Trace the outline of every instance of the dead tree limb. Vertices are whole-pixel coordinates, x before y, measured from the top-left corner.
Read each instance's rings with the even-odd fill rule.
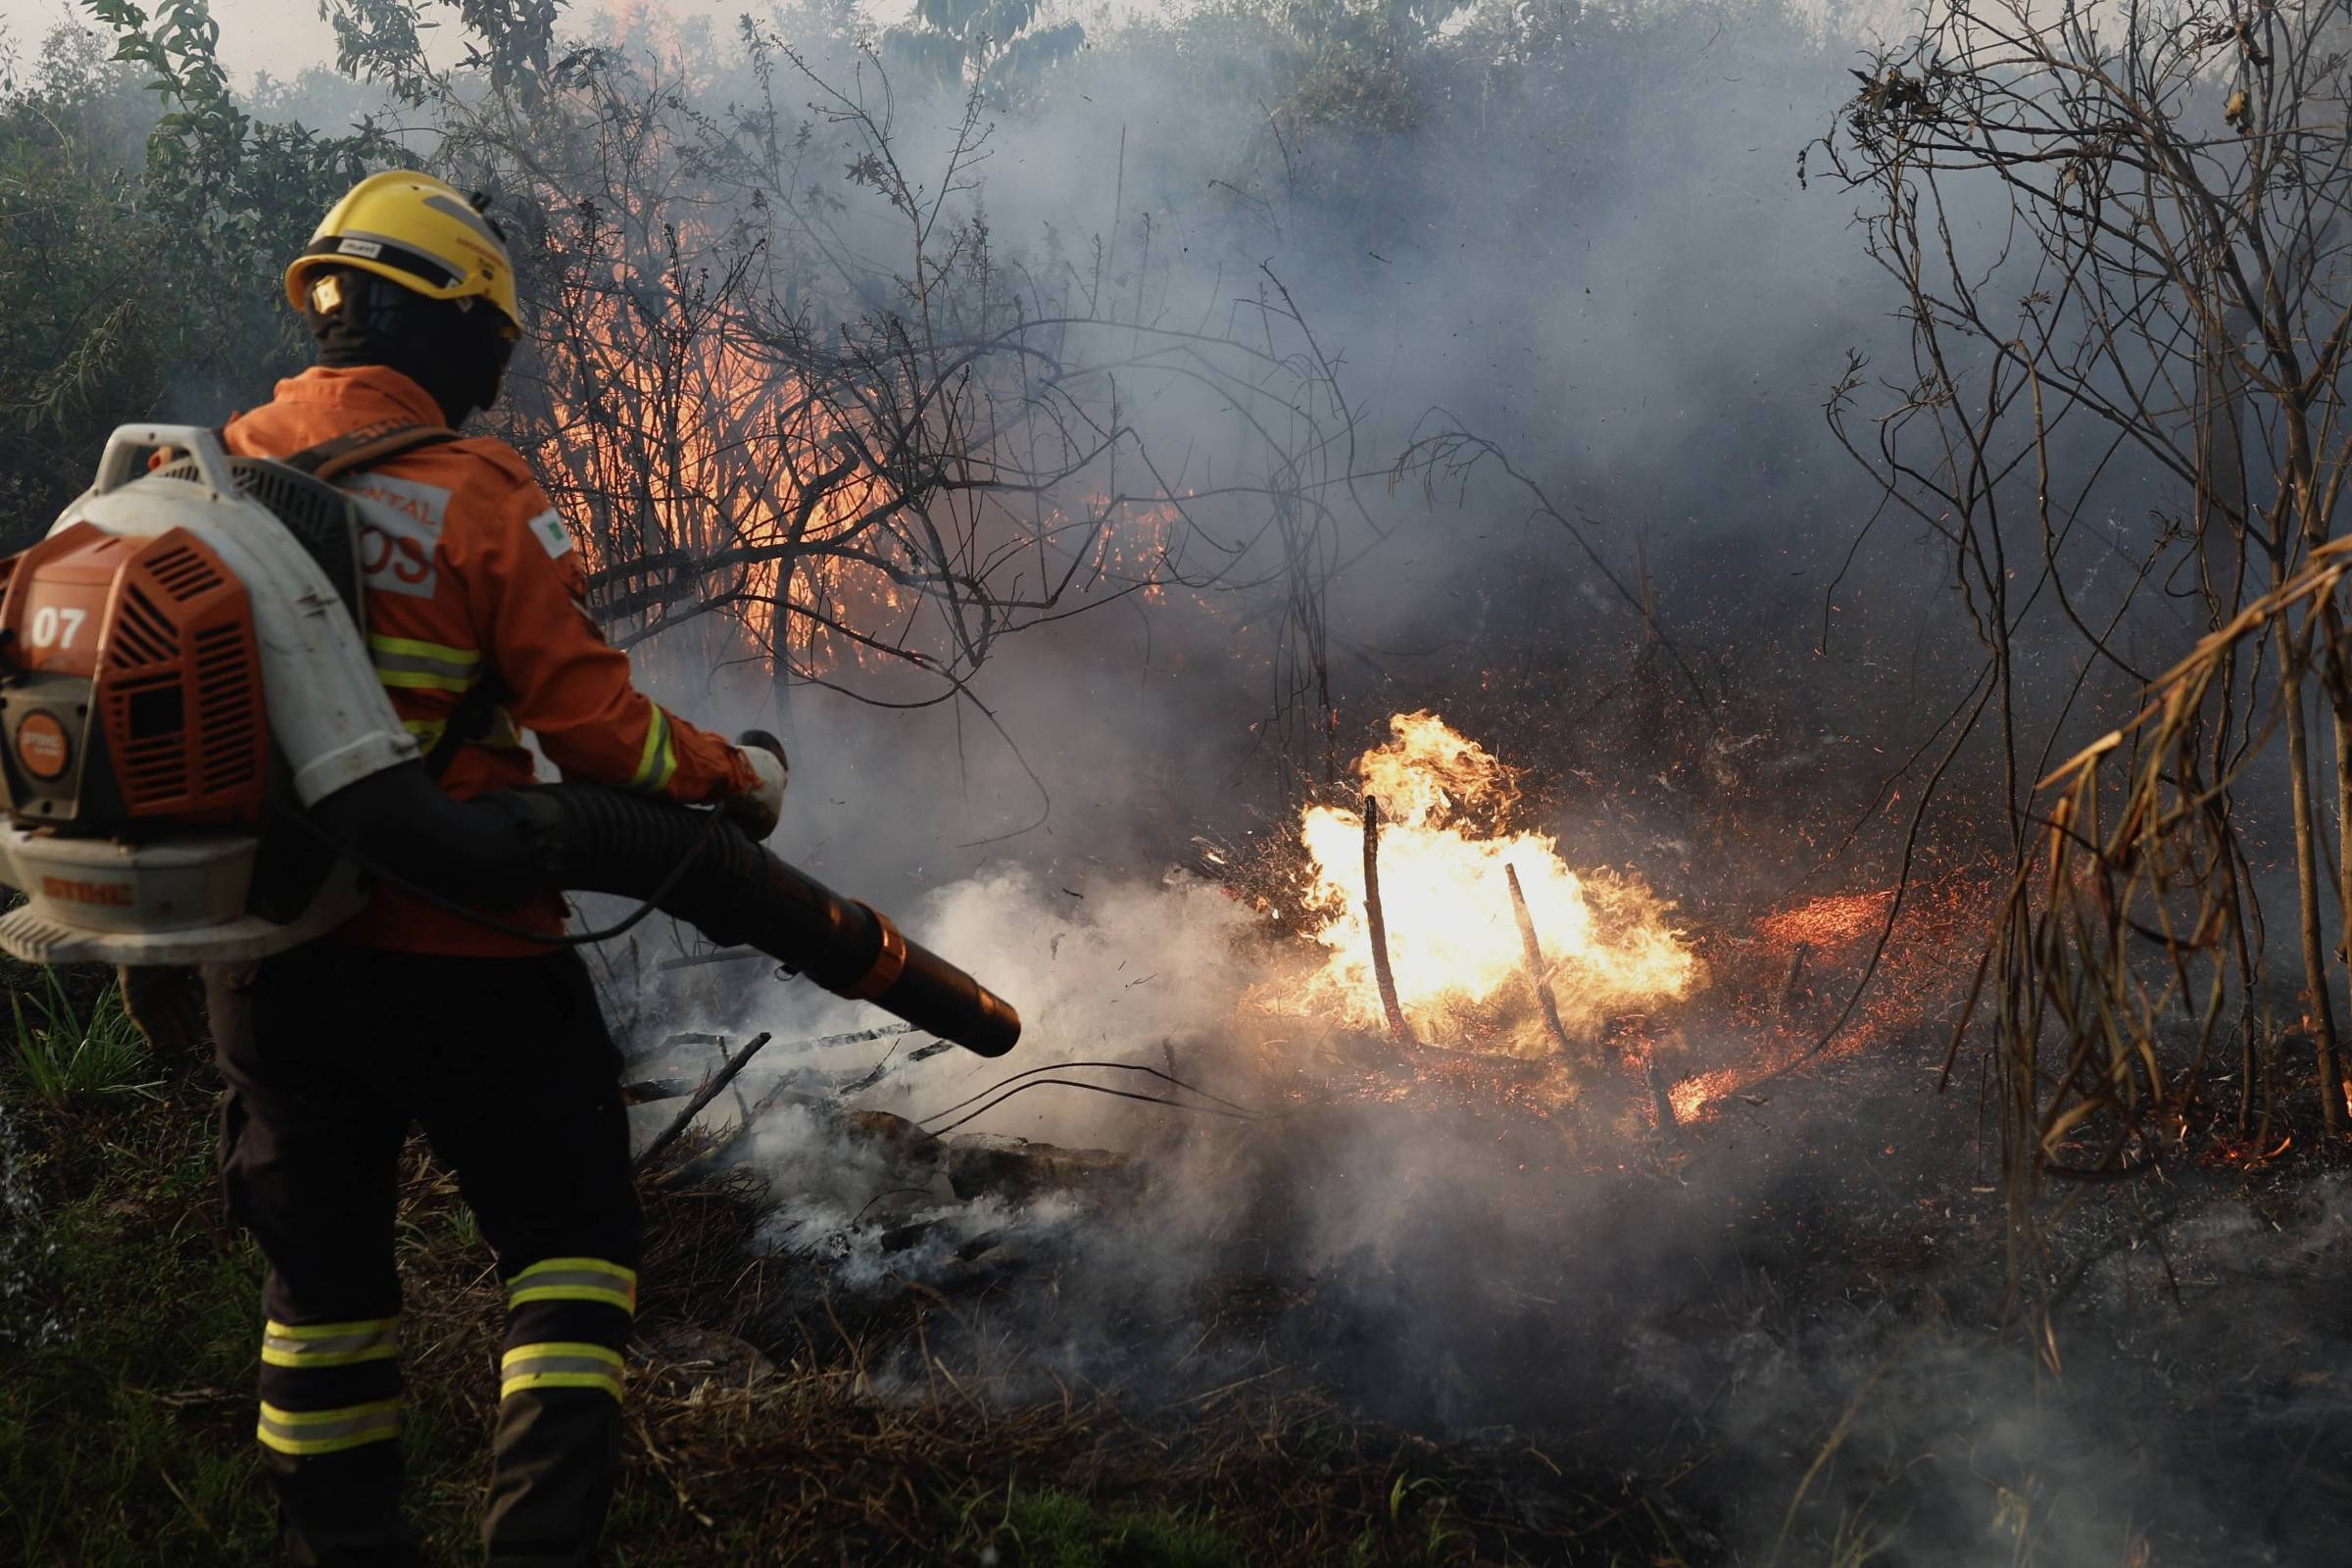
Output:
[[[1810,943],[1800,941],[1795,948],[1782,988],[1779,1006],[1781,1013],[1785,1015],[1793,1007],[1797,994],[1812,948]]]
[[[772,1038],[770,1032],[762,1031],[754,1037],[703,1085],[688,1103],[662,1132],[653,1140],[635,1161],[635,1169],[646,1169],[677,1140],[700,1113]]]
[[[1378,847],[1381,811],[1377,798],[1367,794],[1363,803],[1363,832],[1366,914],[1374,972],[1389,1031],[1399,1044],[1410,1043],[1393,973],[1387,942],[1387,931],[1378,878]]]
[[[1572,1043],[1562,1021],[1544,962],[1539,939],[1515,865],[1506,862],[1506,878],[1523,946],[1529,980],[1536,993],[1544,1017],[1558,1048],[1564,1054],[1572,1051]]]
[[[1663,1136],[1675,1133],[1679,1126],[1667,1078],[1653,1051],[1644,1063],[1644,1076],[1653,1101],[1657,1132]]]

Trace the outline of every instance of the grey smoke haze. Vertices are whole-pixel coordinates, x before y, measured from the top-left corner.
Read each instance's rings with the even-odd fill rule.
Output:
[[[1874,499],[1823,435],[1818,402],[1853,346],[1899,363],[1888,286],[1862,259],[1846,197],[1796,188],[1794,157],[1849,89],[1844,47],[1747,18],[1635,49],[1548,135],[1457,156],[1440,137],[1297,152],[1257,116],[1203,113],[1200,79],[1121,74],[1115,55],[1079,61],[1040,120],[1000,118],[982,191],[997,242],[1043,274],[1115,239],[1136,316],[1190,323],[1244,313],[1269,268],[1341,367],[1369,477],[1330,606],[1349,757],[1387,710],[1454,695],[1483,714],[1532,715],[1529,760],[1634,786],[1626,720],[1605,711],[1547,728],[1546,711],[1588,712],[1636,639],[1635,621],[1508,485],[1479,484],[1428,511],[1376,476],[1435,407],[1500,442],[1626,564],[1640,540],[1673,632],[1746,676],[1732,766],[1755,837],[1798,840],[1841,818],[1842,787],[1925,735],[1974,668],[1934,540],[1907,522],[1885,529],[1838,602],[1830,657],[1812,657],[1829,574]],[[1308,1354],[1378,1410],[1445,1432],[1574,1430],[1630,1461],[1703,1430],[1736,1503],[1692,1560],[1812,1561],[1876,1541],[1900,1562],[2126,1564],[2147,1520],[2209,1544],[2233,1528],[2227,1469],[2218,1505],[2171,1439],[2165,1378],[2212,1326],[2131,1309],[2161,1292],[2156,1264],[2119,1237],[2080,1238],[2096,1275],[2067,1320],[2076,1370],[2052,1383],[1998,1330],[1997,1214],[1951,1131],[1964,1103],[1916,1098],[1941,1042],[1924,1030],[1879,1064],[1897,1090],[1788,1091],[1707,1134],[1707,1152],[1674,1183],[1585,1182],[1488,1154],[1494,1131],[1437,1107],[1234,1128],[1053,1089],[1019,1096],[976,1128],[1138,1153],[1153,1173],[1138,1205],[1104,1226],[1068,1199],[962,1203],[792,1105],[762,1125],[748,1152],[797,1195],[770,1238],[851,1292],[964,1277],[974,1246],[1054,1260],[1052,1301],[1014,1286],[986,1315],[1019,1349],[1000,1373],[1152,1389],[1178,1375],[1114,1328],[1152,1302],[1157,1341],[1201,1344],[1238,1257],[1317,1297],[1267,1348],[1226,1342],[1211,1356]],[[795,710],[805,789],[782,847],[877,901],[1024,1005],[1032,1034],[1010,1069],[1086,1055],[1177,1065],[1223,1094],[1280,1111],[1277,1030],[1241,1001],[1270,960],[1240,906],[1161,874],[1193,832],[1269,828],[1263,685],[1229,657],[1236,621],[1172,596],[1016,640],[984,672],[982,689],[1053,805],[1038,828],[1039,789],[994,737],[943,714],[886,717],[816,692]],[[1694,779],[1630,809],[1550,814],[1573,852],[1673,884],[1740,879],[1746,866],[1698,860]],[[1147,445],[1225,472],[1257,449],[1219,401],[1136,371],[1128,410]],[[848,1009],[711,976],[680,1024],[803,1038],[859,1022]],[[919,1118],[981,1090],[1001,1069],[952,1054],[901,1066],[879,1043],[837,1070],[889,1069],[857,1102]],[[2225,1200],[2188,1217],[2185,1236],[2221,1278],[2262,1278],[2271,1242]],[[1862,1212],[1900,1239],[1876,1262],[1820,1248]],[[2344,1258],[2340,1194],[2297,1217],[2313,1257]],[[2318,1561],[2292,1528],[2235,1560]],[[825,1062],[784,1054],[754,1071],[752,1095]],[[1808,847],[1743,848],[1767,886]],[[1884,1197],[1815,1212],[1853,1181],[1883,1183]],[[1806,1510],[1784,1558],[1780,1532],[1801,1489]],[[942,133],[906,109],[908,141]]]
[[[1698,8],[1594,35],[1572,81],[1497,76],[1493,101],[1383,138],[1297,137],[1262,112],[1256,63],[1197,42],[1156,73],[1108,43],[1068,66],[1039,109],[998,115],[976,191],[1003,256],[1050,299],[1108,281],[1086,353],[1126,358],[1121,407],[1180,489],[1262,476],[1269,452],[1226,397],[1141,356],[1139,325],[1248,332],[1277,278],[1337,368],[1355,426],[1357,494],[1338,508],[1329,611],[1343,759],[1364,748],[1390,710],[1435,703],[1504,756],[1552,774],[1544,820],[1580,858],[1630,866],[1682,894],[1779,887],[1956,697],[1972,665],[1936,542],[1909,522],[1886,525],[1840,598],[1830,655],[1813,655],[1828,581],[1876,498],[1825,436],[1818,405],[1853,346],[1899,361],[1889,286],[1862,255],[1846,196],[1797,186],[1796,155],[1851,90],[1852,34],[1791,24],[1771,10]],[[1833,1300],[1809,1294],[1802,1218],[1824,1168],[1879,1171],[1887,1102],[1790,1093],[1714,1134],[1695,1169],[1618,1183],[1544,1169],[1540,1144],[1495,1154],[1494,1129],[1440,1107],[1231,1127],[1060,1090],[1034,1091],[972,1128],[1140,1154],[1153,1178],[1116,1225],[1069,1198],[960,1202],[798,1101],[780,1101],[743,1150],[793,1196],[770,1237],[855,1294],[951,1274],[976,1240],[1065,1262],[1053,1302],[1015,1289],[990,1310],[1020,1337],[1027,1377],[1175,1379],[1112,1327],[1141,1299],[1171,1346],[1200,1340],[1237,1257],[1320,1296],[1265,1348],[1215,1346],[1213,1356],[1326,1356],[1348,1389],[1398,1419],[1446,1433],[1557,1427],[1643,1458],[1685,1428],[1713,1432],[1745,1495],[1718,1554],[1768,1562],[1785,1507],[1849,1399],[1848,1454],[1819,1484],[1834,1517],[1868,1507],[1877,1481],[1931,1466],[1936,1505],[1898,1560],[1988,1566],[2017,1558],[2016,1496],[2051,1563],[2123,1563],[2129,1541],[2111,1498],[2177,1480],[2095,1419],[2095,1397],[2036,1403],[2030,1367],[1989,1332],[1998,1263],[1895,1258]],[[1029,1039],[1004,1067],[952,1053],[908,1064],[915,1039],[806,1051],[789,1043],[882,1021],[750,964],[626,977],[614,994],[640,1047],[680,1029],[778,1037],[714,1121],[779,1088],[835,1086],[885,1069],[857,1103],[920,1118],[1022,1067],[1090,1055],[1164,1064],[1243,1102],[1288,1112],[1283,1034],[1243,1000],[1281,960],[1242,904],[1167,871],[1193,836],[1283,828],[1262,655],[1269,590],[1129,602],[1006,641],[975,683],[1008,740],[956,707],[888,713],[811,686],[794,692],[795,785],[777,851],[882,907],[1022,1005]],[[1663,625],[1737,692],[1721,777],[1660,743],[1613,693],[1643,633],[1566,535],[1493,472],[1428,506],[1381,473],[1413,435],[1451,421],[1499,441],[1631,578],[1647,566]],[[640,661],[665,701],[718,726],[773,721],[767,679],[655,641]],[[1888,1210],[1971,1186],[1928,1109],[1911,1116]],[[908,167],[936,171],[956,107],[903,87],[897,123]],[[717,12],[692,89],[711,107],[751,91]],[[886,293],[896,220],[868,190],[848,220]],[[2202,1215],[2228,1267],[2256,1272],[2265,1240],[2224,1207]],[[2297,1221],[2306,1251],[2341,1263],[2341,1194]],[[2145,1259],[2124,1250],[2086,1303],[2150,1287]],[[1916,1041],[1881,1065],[1918,1077],[1929,1052]],[[1751,829],[1736,858],[1709,853],[1726,822]],[[884,1252],[887,1231],[930,1224],[913,1248]],[[1240,506],[1203,511],[1210,531],[1248,521]],[[1463,138],[1482,114],[1514,133]]]
[[[1797,189],[1794,157],[1846,92],[1846,48],[1761,13],[1694,13],[1649,39],[1602,40],[1574,87],[1521,81],[1519,115],[1546,134],[1454,149],[1451,123],[1360,146],[1328,134],[1301,149],[1250,106],[1251,62],[1186,57],[1190,71],[1147,74],[1109,46],[1070,63],[1037,113],[997,116],[976,191],[1002,256],[1048,300],[1091,282],[1102,247],[1107,316],[1181,329],[1252,330],[1271,273],[1296,301],[1355,415],[1353,492],[1337,511],[1335,554],[1351,564],[1330,586],[1334,677],[1350,756],[1403,698],[1465,683],[1516,643],[1536,645],[1546,666],[1516,671],[1532,701],[1565,704],[1603,690],[1639,629],[1554,524],[1526,521],[1524,500],[1494,476],[1426,510],[1410,484],[1392,495],[1381,475],[1412,435],[1453,423],[1495,439],[1592,531],[1624,576],[1644,551],[1676,635],[1733,643],[1757,662],[1808,638],[1833,556],[1867,514],[1869,497],[1821,433],[1818,400],[1851,346],[1886,348],[1885,287],[1856,247],[1842,197]],[[1047,828],[972,855],[1120,858],[1140,835],[1160,858],[1199,822],[1226,827],[1268,780],[1263,674],[1230,656],[1263,618],[1265,595],[1236,597],[1212,616],[1174,593],[1157,606],[1123,605],[1004,645],[979,686],[1052,798]],[[968,714],[878,715],[810,690],[796,711],[808,764],[852,801],[823,825],[829,855],[863,804],[938,876],[960,843],[1021,828],[1045,807],[1038,788]],[[1146,362],[1125,371],[1122,409],[1175,488],[1262,479],[1267,453],[1225,399]],[[896,126],[910,170],[937,171],[953,111],[902,91]],[[1847,693],[1839,730],[1857,727],[1851,702],[1883,682],[1850,666],[1814,686]],[[1105,357],[1130,346],[1109,326],[1083,334]],[[882,213],[873,218],[878,266],[896,255]],[[1775,740],[1782,756],[1820,740],[1808,732]],[[1210,509],[1209,532],[1250,520]],[[1868,594],[1842,612],[1865,625]]]

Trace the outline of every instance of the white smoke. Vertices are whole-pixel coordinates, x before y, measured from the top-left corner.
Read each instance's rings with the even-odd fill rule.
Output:
[[[1223,1070],[1202,1056],[1226,1038],[1247,988],[1265,972],[1251,941],[1258,918],[1232,895],[1181,873],[1153,883],[1111,875],[1079,887],[1072,878],[1006,864],[947,885],[894,915],[912,939],[937,951],[1013,1003],[1024,1018],[1022,1041],[1013,1055],[994,1060],[953,1049],[906,1062],[932,1041],[917,1032],[845,1046],[808,1046],[805,1042],[893,1026],[888,1015],[799,983],[779,987],[734,979],[700,987],[696,1012],[663,1011],[664,1029],[708,1029],[737,1043],[761,1030],[775,1039],[741,1074],[740,1095],[749,1102],[816,1073],[830,1086],[882,1074],[854,1097],[858,1106],[937,1122],[941,1111],[1013,1075],[1081,1060],[1130,1062],[1183,1075]],[[1142,1148],[1162,1111],[1063,1087],[1025,1091],[968,1124],[969,1130],[1089,1147]],[[1093,1068],[1062,1075],[1168,1097],[1171,1086]],[[716,1126],[739,1108],[735,1098],[723,1097],[705,1114]],[[859,1168],[824,1185],[854,1192],[871,1172]],[[790,1136],[762,1129],[760,1147],[780,1157]]]

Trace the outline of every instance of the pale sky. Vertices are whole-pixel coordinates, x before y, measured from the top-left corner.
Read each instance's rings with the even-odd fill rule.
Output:
[[[326,63],[332,55],[333,33],[308,0],[213,0],[212,11],[221,29],[220,53],[224,65],[241,80],[262,70],[288,78],[309,65]],[[95,28],[97,24],[68,0],[0,0],[0,22],[23,54],[29,55],[54,25],[65,21]]]
[[[220,57],[241,84],[259,71],[288,79],[309,66],[331,62],[333,31],[318,16],[316,0],[212,0],[212,12],[220,28]],[[29,57],[49,30],[61,21],[95,26],[73,0],[0,0],[0,31],[9,34],[19,53]],[[574,0],[569,8],[574,18],[602,11],[666,11],[679,18],[703,17],[726,28],[747,9],[747,0]],[[1195,0],[1048,0],[1043,12],[1054,17],[1073,17],[1097,26],[1105,18],[1131,17],[1191,4]],[[453,63],[458,53],[455,6],[426,5],[426,19],[445,15],[449,22],[440,31],[451,42],[435,50],[428,35],[428,54],[443,64]],[[859,0],[859,8],[883,26],[898,24],[911,13],[914,0]],[[1886,0],[1872,11],[1901,12],[1909,0]],[[158,0],[141,0],[152,13]],[[758,9],[762,0],[750,0],[750,9]],[[1810,11],[1805,0],[1796,9]]]
[[[212,0],[212,12],[220,28],[220,56],[232,74],[243,82],[260,71],[287,79],[309,66],[331,62],[333,31],[318,16],[315,0]],[[95,26],[72,0],[0,0],[0,28],[11,35],[20,53],[29,56],[49,30],[61,21]],[[682,17],[703,16],[726,25],[746,9],[745,0],[652,0],[653,6]],[[865,0],[860,8],[886,24],[895,23],[911,11],[911,0]],[[435,5],[425,7],[425,16],[447,15],[443,33],[455,40],[456,10]],[[582,0],[571,8],[575,14],[605,9],[593,0]],[[1142,7],[1156,4],[1158,0],[1133,0]],[[157,0],[141,0],[152,14]]]

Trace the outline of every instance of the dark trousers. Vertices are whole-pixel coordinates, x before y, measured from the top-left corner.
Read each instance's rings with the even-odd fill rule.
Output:
[[[393,1250],[398,1158],[413,1123],[454,1173],[506,1280],[509,1305],[492,1482],[482,1532],[493,1565],[593,1564],[617,1466],[621,1355],[630,1331],[642,1233],[617,1085],[618,1054],[606,1031],[584,964],[571,953],[525,959],[430,956],[319,943],[249,967],[208,972],[208,1006],[224,1079],[223,1180],[231,1218],[252,1231],[268,1260],[259,1436],[292,1561],[304,1565],[416,1563],[415,1537],[401,1515],[399,1289]]]

